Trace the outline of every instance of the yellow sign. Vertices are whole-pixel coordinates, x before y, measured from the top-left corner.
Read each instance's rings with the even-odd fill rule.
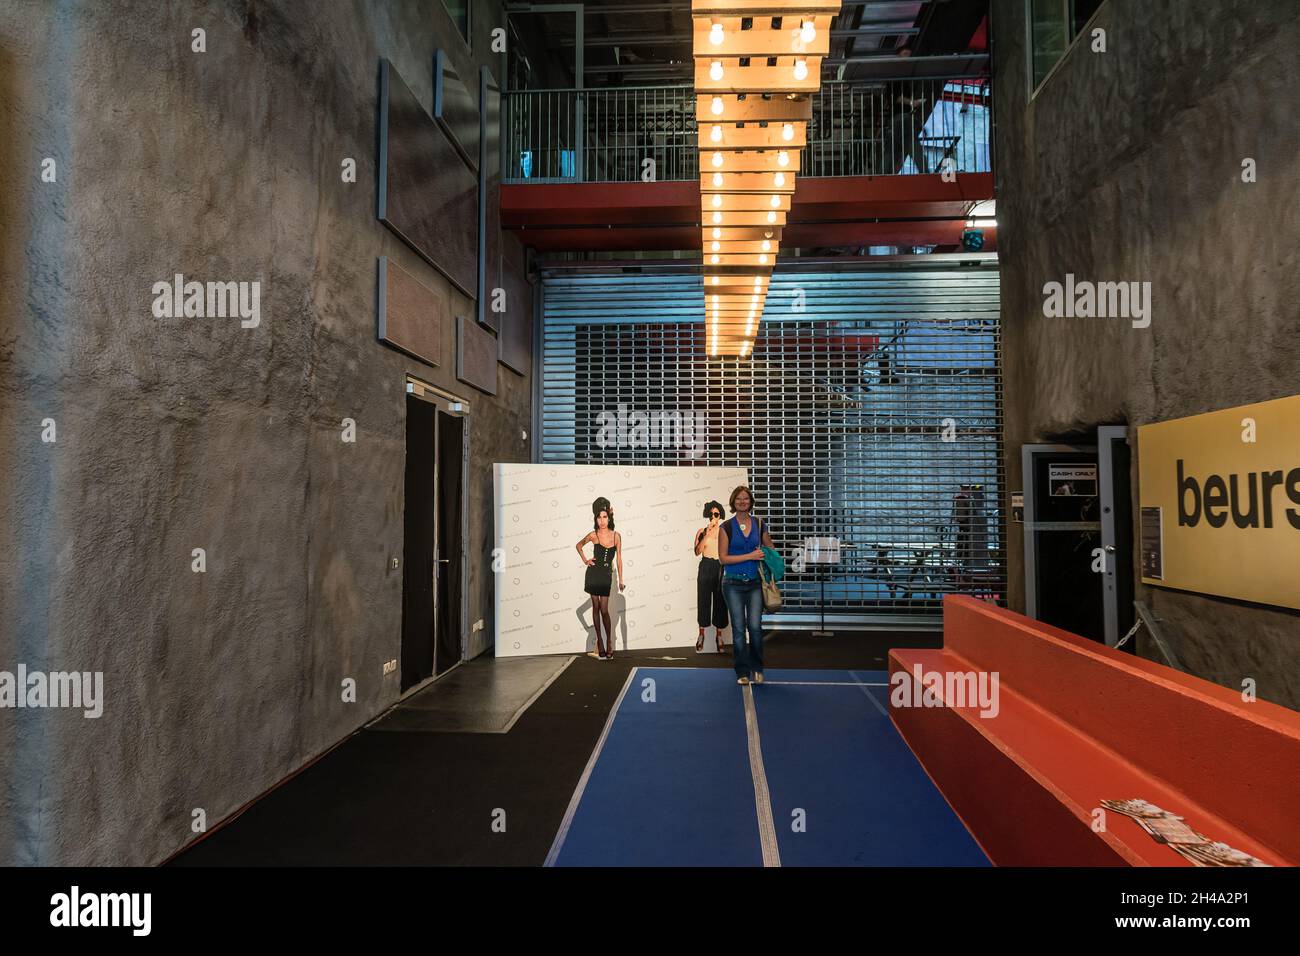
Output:
[[[1142,581],[1146,583],[1300,610],[1300,395],[1138,427]]]

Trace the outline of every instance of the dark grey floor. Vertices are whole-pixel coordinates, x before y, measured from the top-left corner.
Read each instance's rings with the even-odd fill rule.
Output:
[[[732,667],[730,655],[697,654],[691,649],[619,652],[611,663],[579,656],[519,718],[509,733],[374,733],[375,726],[358,732],[172,860],[178,866],[252,865],[540,865],[545,859],[574,791],[632,666]],[[765,664],[770,668],[883,669],[890,647],[938,647],[942,635],[911,632],[838,633],[829,639],[796,632],[775,632],[765,638]],[[493,825],[501,809],[509,814],[505,833]],[[495,668],[505,662],[486,658],[479,666]]]
[[[523,713],[575,659],[570,655],[537,657],[499,658],[484,656],[462,664],[397,705],[366,728],[373,731],[444,732],[467,733],[507,733]]]

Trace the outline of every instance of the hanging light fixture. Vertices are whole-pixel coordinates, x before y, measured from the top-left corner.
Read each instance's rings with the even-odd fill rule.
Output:
[[[706,247],[706,283],[711,289],[706,315],[709,355],[739,357],[752,354],[785,218],[800,167],[798,152],[806,143],[805,129],[812,116],[811,101],[823,58],[828,54],[831,30],[841,0],[802,0],[793,8],[782,9],[782,0],[692,0],[700,180],[702,207],[702,241]]]

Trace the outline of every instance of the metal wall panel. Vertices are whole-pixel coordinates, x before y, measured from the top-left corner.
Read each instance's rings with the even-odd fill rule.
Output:
[[[468,297],[475,298],[478,262],[478,180],[457,154],[448,136],[428,113],[396,69],[387,59],[381,61],[379,123],[379,173],[377,218],[443,274]]]
[[[998,275],[993,268],[838,268],[833,272],[776,272],[752,359],[708,358],[702,322],[703,289],[698,274],[650,275],[548,271],[543,282],[540,460],[585,463],[742,465],[749,469],[760,515],[768,519],[778,546],[789,560],[808,535],[838,535],[846,545],[841,563],[828,571],[825,583],[828,612],[865,620],[934,619],[944,593],[958,591],[1005,597],[1005,551],[998,507],[1004,496]],[[821,582],[812,565],[787,581],[785,616],[812,613],[820,606]],[[637,526],[633,515],[619,515],[629,534]]]

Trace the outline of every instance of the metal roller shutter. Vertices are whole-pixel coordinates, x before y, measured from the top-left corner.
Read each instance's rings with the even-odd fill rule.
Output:
[[[833,271],[776,272],[752,359],[710,359],[704,341],[700,275],[546,271],[543,283],[540,460],[575,463],[743,465],[748,468],[758,508],[788,562],[808,535],[837,535],[845,549],[824,580],[828,615],[864,623],[928,622],[937,618],[943,593],[959,590],[1004,599],[1006,578],[1004,543],[998,508],[1004,497],[998,274],[993,267],[840,269]],[[814,565],[786,579],[784,622],[806,620],[820,608],[821,584]]]

